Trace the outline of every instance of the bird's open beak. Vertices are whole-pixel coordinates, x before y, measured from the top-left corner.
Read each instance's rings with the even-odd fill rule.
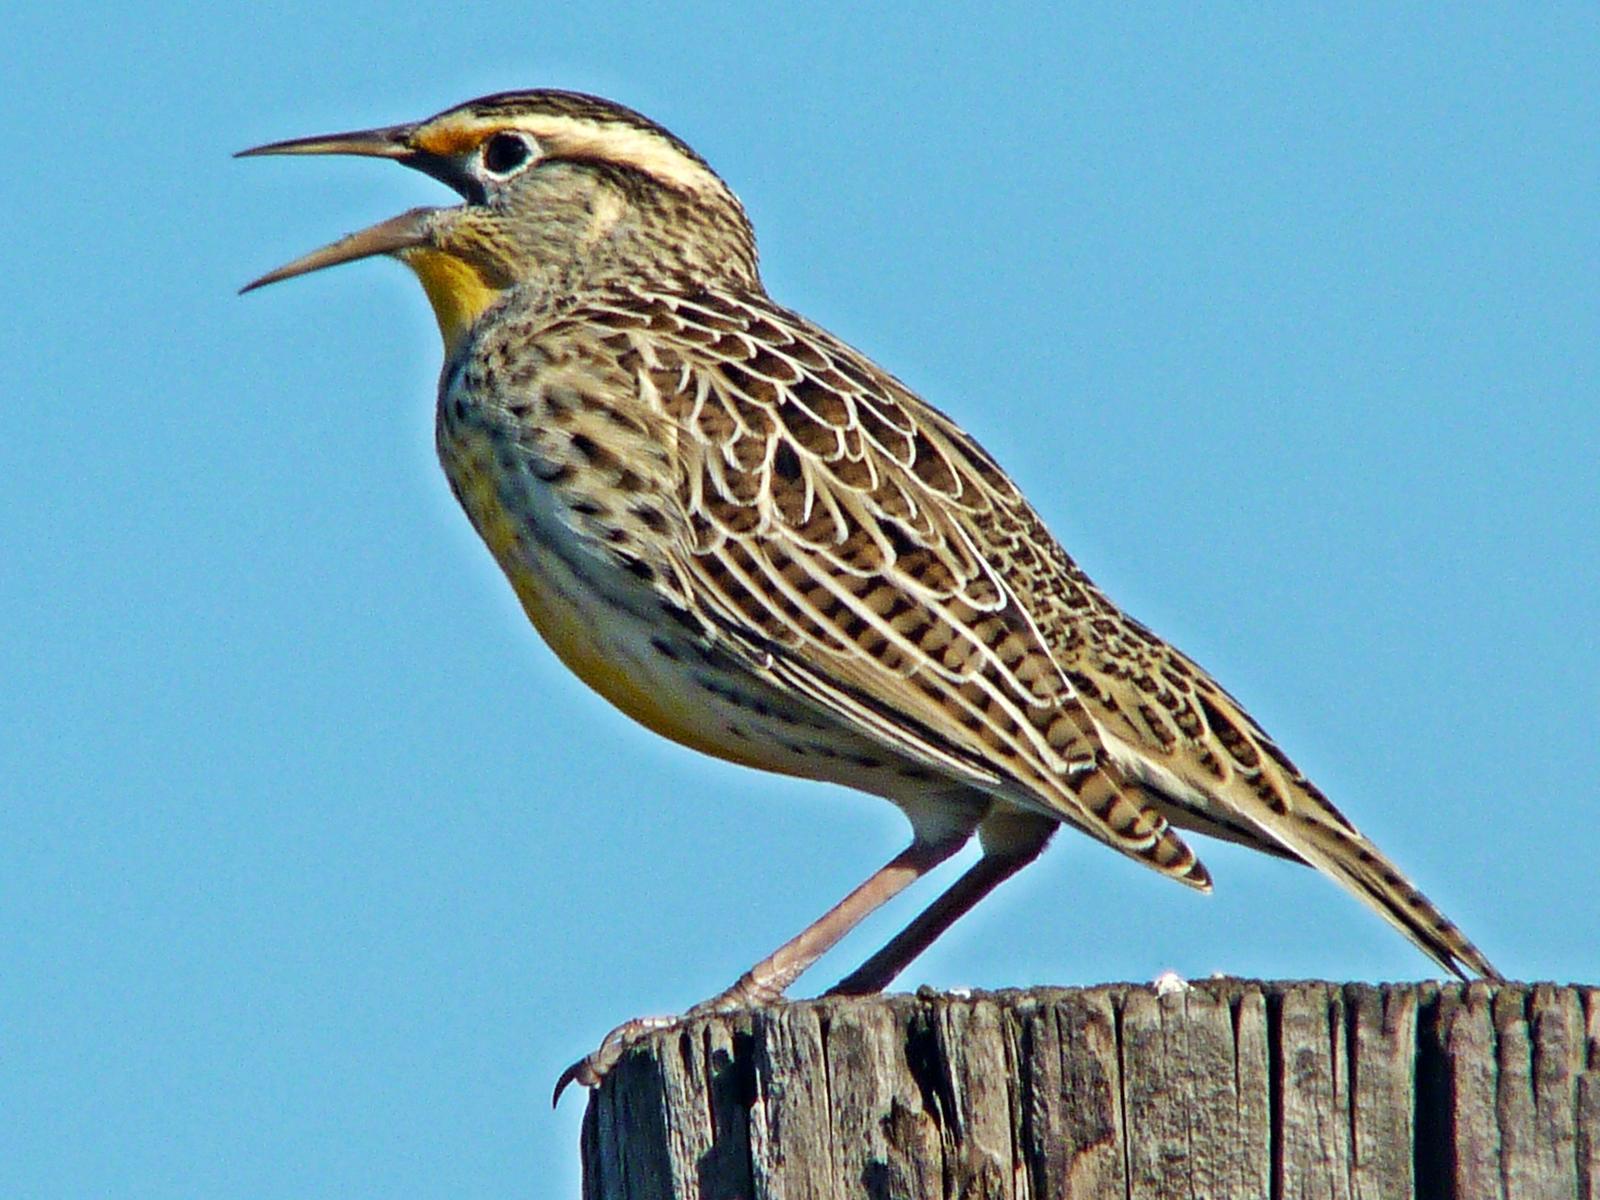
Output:
[[[399,125],[389,127],[284,140],[255,147],[238,152],[235,157],[247,157],[273,155],[325,155],[336,154],[386,158],[404,161],[413,158],[418,152],[409,144],[414,125]]]
[[[437,208],[419,207],[349,235],[300,257],[258,278],[241,288],[241,294],[288,278],[376,255],[391,254],[428,245],[432,242]]]
[[[418,208],[345,237],[267,273],[241,289],[241,293],[324,268],[380,254],[391,254],[429,244],[434,230],[433,214],[441,210],[433,208]],[[411,145],[412,124],[286,140],[241,151],[235,157],[278,155],[351,155],[391,159],[430,172],[430,157]]]

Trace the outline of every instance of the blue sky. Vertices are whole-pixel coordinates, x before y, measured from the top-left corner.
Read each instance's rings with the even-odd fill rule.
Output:
[[[1600,979],[1600,287],[1600,20],[1591,6],[1473,6],[1471,15],[1349,6],[1319,16],[1190,14],[1188,5],[1043,18],[1032,9],[786,9],[419,4],[382,18],[284,4],[244,19],[202,7],[14,8],[0,122],[10,295],[0,345],[9,414],[0,477],[0,1194],[23,1197],[574,1195],[581,1097],[546,1108],[554,1075],[626,1016],[679,1009],[723,986],[902,846],[902,820],[880,801],[710,762],[653,739],[580,688],[538,642],[445,489],[430,444],[438,339],[419,289],[398,265],[366,262],[237,299],[237,286],[290,256],[443,193],[428,179],[374,161],[229,161],[231,151],[270,139],[411,119],[495,89],[556,85],[607,94],[658,118],[704,153],[748,203],[772,293],[861,347],[975,432],[1021,482],[1064,542],[1112,596],[1213,670],[1345,810],[1516,978]],[[1206,842],[1217,893],[1205,899],[1067,835],[903,976],[902,986],[1074,984],[1179,973],[1375,979],[1427,976],[1430,964],[1359,904],[1313,873]],[[800,983],[812,995],[851,969],[954,875],[954,866],[880,915]]]

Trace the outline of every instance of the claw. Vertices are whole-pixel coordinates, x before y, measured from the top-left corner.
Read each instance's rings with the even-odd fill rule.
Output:
[[[624,1054],[647,1035],[676,1024],[683,1018],[676,1016],[653,1016],[632,1019],[608,1033],[596,1050],[565,1069],[557,1080],[552,1097],[552,1108],[558,1106],[562,1094],[569,1085],[576,1082],[587,1088],[596,1088],[621,1059]]]
[[[592,1069],[588,1057],[570,1065],[560,1075],[555,1085],[551,1101],[553,1109],[558,1107],[563,1092],[572,1082],[581,1082],[584,1087],[593,1087],[598,1085],[598,1077],[592,1077]]]

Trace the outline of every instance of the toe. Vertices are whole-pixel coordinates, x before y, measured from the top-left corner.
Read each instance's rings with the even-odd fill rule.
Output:
[[[587,1088],[596,1088],[621,1059],[623,1055],[645,1036],[676,1023],[681,1019],[674,1016],[651,1016],[632,1019],[609,1032],[596,1050],[564,1070],[558,1079],[552,1097],[552,1107],[556,1106],[566,1088],[575,1082]]]

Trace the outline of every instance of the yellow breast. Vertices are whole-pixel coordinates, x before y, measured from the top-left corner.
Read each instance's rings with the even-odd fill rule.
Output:
[[[530,549],[531,540],[522,535],[531,516],[507,511],[495,479],[492,454],[467,452],[448,467],[475,526],[507,576],[532,624],[561,661],[582,681],[631,718],[664,737],[717,758],[749,766],[792,773],[788,768],[754,754],[760,747],[738,742],[715,724],[696,719],[705,698],[697,705],[689,672],[649,648],[649,631],[632,632],[625,623],[639,623],[641,617],[607,602],[578,579],[550,550]],[[625,647],[641,648],[631,655]]]

